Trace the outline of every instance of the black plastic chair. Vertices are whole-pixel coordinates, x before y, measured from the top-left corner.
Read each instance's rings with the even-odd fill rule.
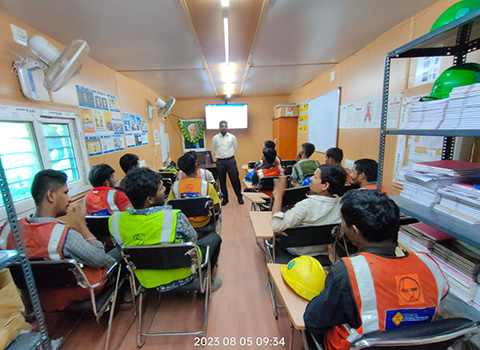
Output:
[[[86,224],[90,231],[98,240],[102,242],[104,246],[106,251],[112,250],[115,246],[111,235],[109,231],[108,221],[111,216],[85,216]]]
[[[282,159],[281,164],[284,168],[288,166],[292,166],[298,162],[295,160],[283,160]]]
[[[285,168],[285,175],[292,175],[293,169],[293,165],[289,165],[283,168]]]
[[[105,311],[110,310],[105,349],[108,349],[109,341],[117,294],[125,279],[126,274],[121,275],[122,265],[119,263],[114,264],[108,271],[105,277],[97,283],[92,285],[86,276],[82,269],[82,265],[72,259],[65,260],[47,261],[30,261],[36,286],[38,290],[49,290],[63,288],[71,288],[79,286],[88,290],[90,295],[90,299],[74,302],[67,307],[64,311],[70,311],[86,313],[93,313],[98,321]],[[24,275],[22,267],[20,263],[15,263],[9,267],[14,281],[17,287],[24,293],[28,293]],[[102,290],[96,294],[94,289],[104,283],[106,282]],[[73,327],[77,327],[78,321]]]
[[[175,172],[164,172],[160,171],[159,173],[162,177],[162,179],[170,179],[172,183],[176,181],[177,175]]]
[[[208,323],[208,315],[211,292],[211,268],[209,258],[209,250],[208,246],[201,262],[198,252],[200,250],[196,244],[190,242],[188,243],[148,246],[142,246],[126,247],[122,248],[122,254],[129,268],[130,273],[130,282],[135,296],[139,296],[138,308],[137,348],[143,346],[147,336],[191,335],[201,335],[205,337]],[[193,280],[184,285],[173,290],[178,291],[195,291],[204,294],[204,317],[202,329],[197,331],[175,332],[149,333],[156,311],[152,316],[146,332],[142,330],[143,306],[143,301],[145,294],[150,290],[159,291],[154,288],[137,287],[134,274],[135,270],[160,270],[182,268],[186,267],[195,267],[196,271],[193,276]]]
[[[169,178],[165,178],[162,180],[165,188],[165,198],[167,198],[169,194],[173,183],[171,179]]]
[[[248,162],[248,168],[249,170],[253,170],[255,166],[256,162],[255,161],[252,161]]]
[[[282,211],[284,212],[290,209],[297,203],[306,198],[307,195],[310,191],[310,187],[306,186],[302,186],[304,187],[299,187],[287,188],[283,196],[282,203]],[[274,200],[272,198],[272,202],[271,207],[273,207]]]
[[[289,253],[286,249],[288,247],[300,247],[329,244],[334,243],[334,259],[336,259],[336,243],[338,239],[336,235],[337,230],[333,230],[340,224],[330,224],[332,225],[310,226],[301,226],[288,229],[281,233],[274,233],[274,238],[270,241],[265,241],[266,252],[267,256],[267,261],[271,263],[286,264],[291,260],[297,256]],[[273,281],[268,277],[268,284],[275,318],[278,318],[278,305],[276,301],[276,293]],[[332,263],[327,255],[319,255],[314,257],[324,266],[330,266]]]
[[[430,322],[426,322],[415,325],[398,328],[393,330],[373,332],[365,335],[351,345],[350,350],[370,349],[374,349],[378,350],[382,349],[411,350],[430,349],[440,350],[448,348],[457,341],[468,339],[471,335],[479,329],[479,322],[475,322],[464,318],[451,318]],[[323,348],[312,334],[312,338],[317,349],[322,350]]]
[[[210,216],[210,220],[206,226],[200,227],[195,228],[195,229],[199,235],[205,235],[209,233],[214,232],[220,234],[221,222],[220,218],[219,218],[217,227],[217,214],[215,213],[213,201],[212,197],[207,196],[207,197],[186,198],[176,199],[170,199],[167,204],[173,207],[171,208],[180,210],[188,217]]]

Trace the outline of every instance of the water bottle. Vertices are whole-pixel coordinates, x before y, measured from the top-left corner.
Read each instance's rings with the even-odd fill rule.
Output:
[[[210,153],[207,150],[205,157],[206,165],[209,166],[211,165]]]

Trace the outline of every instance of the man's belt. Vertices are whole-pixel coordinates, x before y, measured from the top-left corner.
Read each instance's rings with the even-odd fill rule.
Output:
[[[217,162],[219,160],[229,160],[234,158],[234,156],[230,156],[232,157],[224,158],[217,158]]]

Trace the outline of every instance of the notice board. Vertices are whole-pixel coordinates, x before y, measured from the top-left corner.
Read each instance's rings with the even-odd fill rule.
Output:
[[[337,88],[319,97],[309,101],[308,110],[308,138],[309,142],[314,144],[317,152],[324,152],[331,147],[336,147],[337,143],[338,124],[339,118],[340,96],[340,88]]]

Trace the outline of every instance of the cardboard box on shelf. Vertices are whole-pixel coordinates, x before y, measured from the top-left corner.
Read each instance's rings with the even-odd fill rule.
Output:
[[[299,107],[297,106],[286,106],[284,107],[278,107],[274,108],[274,119],[282,117],[298,117],[299,113]]]

